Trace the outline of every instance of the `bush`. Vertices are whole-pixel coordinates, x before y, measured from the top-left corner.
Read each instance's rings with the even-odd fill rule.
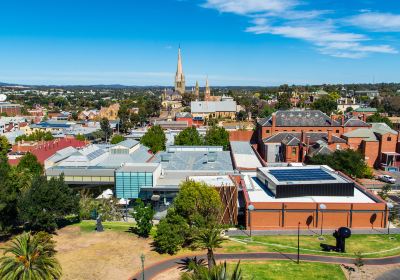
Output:
[[[171,208],[168,211],[166,218],[161,219],[158,225],[156,234],[154,238],[154,246],[157,252],[162,253],[175,254],[184,246],[186,238],[189,232],[189,227],[184,218],[180,216]]]

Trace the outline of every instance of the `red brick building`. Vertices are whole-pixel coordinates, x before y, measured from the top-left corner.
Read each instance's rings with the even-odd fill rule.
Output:
[[[258,151],[263,159],[268,162],[300,162],[304,161],[306,155],[312,156],[318,154],[327,154],[335,151],[349,148],[360,151],[365,157],[367,164],[372,167],[382,167],[382,165],[400,168],[400,154],[397,154],[399,147],[399,141],[398,132],[391,129],[385,124],[369,124],[357,117],[335,116],[329,117],[320,111],[314,110],[306,110],[304,111],[278,111],[268,118],[260,119],[257,124]]]

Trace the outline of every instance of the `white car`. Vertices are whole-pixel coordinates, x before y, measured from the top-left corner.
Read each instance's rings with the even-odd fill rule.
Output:
[[[378,179],[384,182],[393,184],[396,183],[396,179],[388,175],[382,175],[378,176]]]

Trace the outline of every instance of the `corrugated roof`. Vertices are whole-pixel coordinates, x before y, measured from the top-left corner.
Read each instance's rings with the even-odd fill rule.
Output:
[[[173,152],[158,152],[155,156],[150,162],[162,162],[162,167],[166,170],[207,170],[222,171],[233,170],[233,167],[229,150],[228,151],[208,152],[200,151],[177,151]]]
[[[228,100],[224,101],[192,101],[191,104],[191,112],[194,113],[205,113],[224,112],[236,112],[236,108],[237,104],[236,101],[233,101]]]
[[[293,127],[300,127],[302,126],[307,127],[316,126],[320,127],[333,126],[340,126],[340,123],[332,119],[324,113],[318,110],[306,110],[302,111],[298,110],[299,111],[293,110],[286,110],[280,111],[275,112],[276,126],[279,127],[286,127],[284,126]],[[270,118],[260,120],[259,124],[263,126],[272,126],[272,117],[268,117]]]

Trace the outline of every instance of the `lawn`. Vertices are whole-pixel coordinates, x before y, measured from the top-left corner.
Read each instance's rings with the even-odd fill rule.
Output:
[[[111,222],[102,222],[103,227],[105,231],[112,230],[110,231],[121,232],[131,232],[131,228],[136,224],[127,222],[120,221],[122,222],[113,221]],[[96,227],[96,221],[92,220],[84,220],[79,223],[74,225],[75,226],[79,226],[82,233],[83,232],[94,232]]]
[[[242,261],[240,266],[245,280],[253,279],[256,280],[264,280],[262,279],[275,280],[298,279],[338,280],[346,279],[344,274],[339,265],[326,264],[320,263],[306,263],[304,262],[297,264],[291,261]],[[235,264],[230,262],[229,266],[231,270],[234,269]]]
[[[344,254],[329,252],[322,252],[320,245],[322,243],[331,245],[335,245],[335,238],[330,235],[323,236],[325,240],[319,240],[317,235],[313,236],[300,236],[300,246],[302,254],[313,254],[336,255],[340,255],[353,258],[356,253],[360,252],[364,258],[380,257],[396,255],[400,255],[400,235],[353,235],[348,239],[346,241],[346,253]],[[242,236],[238,237],[231,237],[239,240],[237,241],[230,240],[225,242],[222,251],[225,252],[273,252],[275,251],[293,253],[297,253],[297,236],[253,236],[251,242],[247,236]],[[242,244],[243,240],[246,244]]]

